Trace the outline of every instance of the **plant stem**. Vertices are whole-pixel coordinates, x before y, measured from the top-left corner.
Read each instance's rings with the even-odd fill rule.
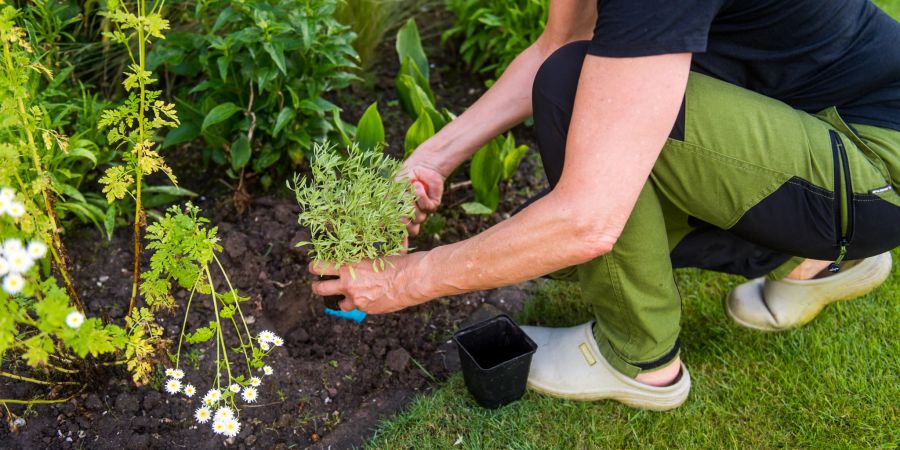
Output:
[[[231,384],[232,376],[230,369],[230,365],[227,353],[227,347],[225,343],[220,320],[217,301],[215,294],[216,293],[215,288],[212,282],[211,274],[207,265],[205,269],[207,278],[211,291],[211,295],[214,306],[214,310],[217,324],[217,333],[222,349],[223,357],[228,376],[228,383]],[[218,362],[218,352],[217,354],[217,364]]]
[[[69,401],[73,399],[78,395],[86,389],[86,385],[82,385],[81,389],[79,391],[72,395],[63,399],[49,400],[42,399],[30,400],[4,399],[0,398],[0,404],[21,404],[29,405],[42,404],[49,404],[64,403]]]
[[[20,381],[28,382],[36,384],[48,385],[52,386],[57,385],[77,385],[80,383],[64,381],[58,382],[53,382],[41,380],[29,377],[22,376],[2,371],[0,371],[0,376],[6,377]]]
[[[132,294],[126,316],[130,316],[136,304],[138,292],[140,274],[141,240],[141,228],[143,215],[142,196],[141,192],[143,173],[141,167],[143,154],[142,150],[145,139],[145,132],[144,123],[146,111],[146,86],[142,76],[139,83],[140,94],[138,143],[135,147],[136,156],[135,171],[136,188],[135,203],[135,216],[133,228],[134,239],[133,246],[133,275]],[[146,51],[145,46],[145,29],[140,25],[137,29],[139,45],[138,44],[139,55],[138,70],[143,71],[145,66]],[[142,17],[145,9],[145,2],[141,0],[138,4],[138,15]]]
[[[186,307],[183,323],[179,339],[176,355],[176,369],[180,368],[179,367],[180,361],[180,353],[183,341],[188,317],[193,297],[196,291],[196,281],[192,289]]]
[[[251,350],[254,349],[252,340],[252,336],[243,315],[236,297],[236,292],[223,266],[220,261],[214,253],[213,255],[214,259],[221,271],[230,290],[235,297],[236,308],[240,316],[246,332],[247,333],[250,346]]]
[[[49,178],[46,185],[42,186],[41,190],[45,208],[50,225],[51,243],[51,253],[62,277],[71,301],[78,311],[84,313],[84,308],[71,281],[65,259],[65,254],[59,233],[59,229],[49,190]],[[17,106],[31,153],[32,163],[37,177],[44,177],[39,155],[37,151],[36,141],[32,130],[28,124],[28,114],[22,97],[17,95]],[[4,42],[3,51],[8,74],[16,73],[13,61],[9,42]]]

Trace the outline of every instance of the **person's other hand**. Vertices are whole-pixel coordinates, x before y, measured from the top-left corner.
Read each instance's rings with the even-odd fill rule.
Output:
[[[341,295],[345,297],[339,304],[341,309],[346,312],[358,309],[369,314],[381,314],[393,312],[430,300],[415,292],[416,283],[411,278],[409,269],[428,252],[415,252],[410,254],[385,258],[385,266],[383,270],[375,271],[371,259],[353,265],[353,276],[347,266],[336,269],[329,263],[312,261],[308,268],[312,274],[340,276],[338,279],[312,282],[312,293],[323,296]]]
[[[411,221],[407,224],[407,228],[411,236],[416,236],[419,232],[421,225],[427,220],[428,215],[436,211],[440,205],[444,187],[445,177],[434,169],[425,165],[418,163],[413,163],[408,160],[404,165],[404,169],[401,171],[400,176],[408,178],[410,183],[417,198],[415,215]]]

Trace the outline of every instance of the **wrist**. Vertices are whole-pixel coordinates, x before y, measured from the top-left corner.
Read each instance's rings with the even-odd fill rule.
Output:
[[[433,284],[432,272],[429,268],[430,262],[429,251],[421,251],[408,254],[407,256],[412,261],[403,272],[404,275],[401,281],[405,296],[413,305],[424,303],[439,296],[435,291]]]

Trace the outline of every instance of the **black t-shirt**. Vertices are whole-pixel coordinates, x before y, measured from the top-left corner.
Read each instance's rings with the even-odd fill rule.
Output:
[[[598,19],[589,53],[597,56],[629,57],[686,52],[693,53],[692,70],[697,71],[782,101],[800,110],[816,112],[834,105],[848,122],[900,129],[900,24],[867,0],[598,0]]]

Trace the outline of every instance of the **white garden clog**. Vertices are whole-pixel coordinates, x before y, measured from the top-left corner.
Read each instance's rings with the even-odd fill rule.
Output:
[[[636,408],[656,410],[672,409],[682,404],[687,398],[690,388],[690,375],[683,364],[677,382],[665,387],[655,387],[640,383],[614,369],[601,354],[593,335],[592,322],[569,328],[552,328],[529,326],[521,327],[539,347],[533,357],[527,386],[535,391],[556,397],[579,400],[591,400],[612,399]]]
[[[778,331],[802,326],[815,318],[826,305],[838,301],[856,298],[865,294],[882,284],[890,274],[892,266],[892,260],[890,252],[867,258],[832,275],[810,280],[768,280],[759,278],[737,286],[728,296],[725,303],[727,313],[735,322],[745,327],[767,331]]]

